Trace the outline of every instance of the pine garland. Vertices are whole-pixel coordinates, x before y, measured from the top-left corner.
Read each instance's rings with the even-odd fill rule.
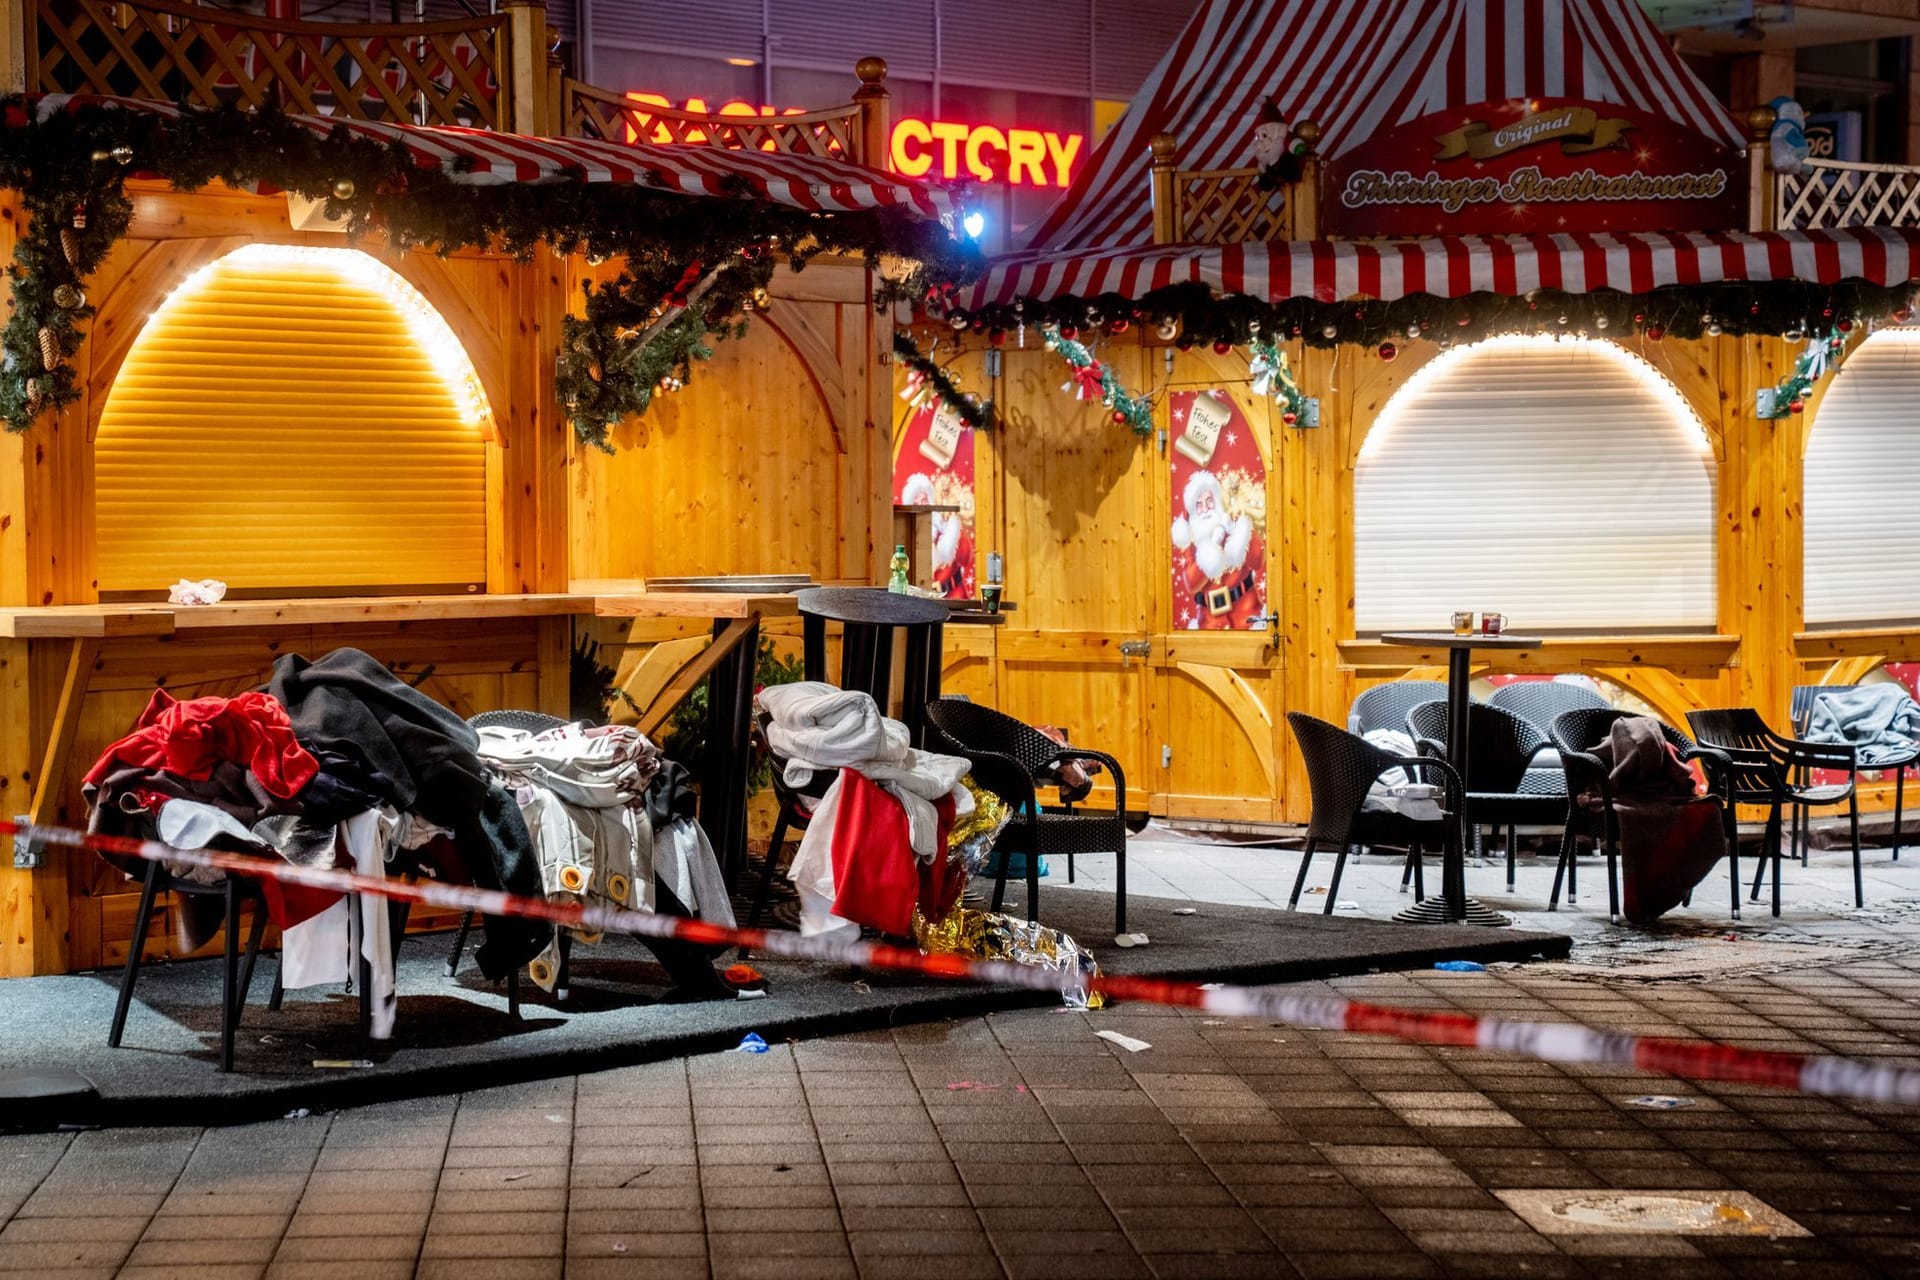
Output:
[[[819,252],[857,256],[882,273],[876,304],[924,296],[930,265],[944,278],[966,278],[978,271],[978,255],[953,241],[945,229],[889,208],[847,213],[808,212],[745,198],[698,198],[637,186],[601,184],[466,186],[415,165],[403,146],[373,142],[338,128],[324,138],[272,109],[182,108],[175,119],[95,103],[37,118],[31,101],[0,97],[0,186],[20,192],[28,224],[20,230],[11,267],[14,312],[0,335],[0,422],[15,432],[79,397],[71,359],[94,312],[85,300],[84,283],[131,224],[125,181],[134,172],[191,192],[217,180],[238,188],[266,184],[325,202],[327,214],[345,218],[350,242],[380,229],[395,247],[439,252],[478,246],[525,258],[543,243],[559,253],[625,259],[620,275],[587,289],[585,318],[567,318],[557,387],[578,437],[603,450],[620,419],[644,411],[658,387],[686,380],[691,363],[710,355],[709,337],[736,335],[760,300],[780,257],[797,271]],[[698,302],[681,310],[689,275],[712,276]]]
[[[982,430],[991,430],[994,405],[991,400],[982,401],[970,394],[962,392],[950,374],[922,351],[909,334],[896,329],[893,341],[893,350],[896,358],[917,374],[926,393],[932,397],[936,405],[944,403],[952,406],[964,425]]]
[[[1806,348],[1796,360],[1794,371],[1773,389],[1773,409],[1767,418],[1780,419],[1803,412],[1806,398],[1815,386],[1831,369],[1845,348],[1847,339],[1838,327],[1830,327],[1824,335],[1810,338]]]
[[[1078,400],[1098,399],[1111,410],[1114,422],[1128,426],[1138,435],[1150,435],[1153,429],[1152,404],[1149,396],[1135,396],[1127,392],[1109,366],[1095,358],[1087,346],[1066,335],[1062,330],[1049,325],[1042,330],[1047,348],[1058,353],[1069,366],[1072,376],[1061,390],[1075,390]]]
[[[1364,300],[1325,302],[1303,297],[1272,302],[1244,295],[1215,297],[1204,284],[1183,284],[1150,292],[1137,300],[1116,294],[1000,303],[973,312],[946,306],[945,315],[952,325],[990,334],[1032,325],[1087,332],[1116,331],[1125,323],[1145,323],[1173,335],[1180,349],[1211,345],[1222,352],[1258,337],[1324,349],[1352,344],[1376,349],[1421,337],[1448,346],[1511,333],[1691,340],[1718,334],[1784,336],[1821,332],[1845,319],[1855,324],[1916,309],[1913,284],[1884,287],[1857,280],[1830,285],[1793,281],[1675,286],[1637,295],[1608,291],[1578,294],[1540,288],[1520,297],[1481,292],[1458,298],[1415,295],[1390,301]]]

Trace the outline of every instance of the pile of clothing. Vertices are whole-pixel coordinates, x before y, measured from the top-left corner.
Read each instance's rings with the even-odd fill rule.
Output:
[[[479,728],[479,755],[512,793],[533,840],[544,894],[548,901],[691,916],[728,928],[736,922],[714,850],[694,818],[694,795],[684,768],[665,759],[653,743],[631,726],[563,724],[540,732],[493,726]],[[683,996],[731,996],[713,973],[709,957],[697,947],[647,941]],[[529,965],[530,977],[545,990],[554,990],[561,967],[561,943],[557,934]],[[574,937],[591,945],[600,941],[599,934],[574,931]]]
[[[404,858],[406,867],[516,894],[538,894],[541,885],[532,840],[513,798],[497,785],[477,753],[478,735],[462,720],[358,649],[342,648],[313,663],[298,654],[280,657],[264,690],[181,702],[159,689],[130,734],[111,745],[83,779],[92,832],[153,838],[183,849],[212,847],[280,857],[305,866],[342,866],[376,877]],[[283,934],[282,983],[290,989],[349,980],[355,955],[370,967],[374,1035],[390,1035],[394,1011],[393,948],[386,902],[364,898],[356,914],[340,896],[288,888],[262,881],[271,916]],[[499,977],[538,953],[545,941],[542,927],[530,921],[490,918],[478,958],[484,972]],[[189,941],[202,941],[218,927],[216,914],[188,919]],[[183,866],[168,869],[188,881],[206,873]]]
[[[1001,798],[973,783],[967,759],[912,749],[905,725],[882,716],[871,696],[815,682],[768,686],[758,695],[767,742],[788,787],[807,788],[822,772],[836,774],[814,805],[788,874],[800,897],[803,934],[858,934],[863,927],[891,936],[914,939],[924,952],[1017,962],[1050,970],[1059,976],[1064,999],[1080,1008],[1099,1001],[1090,988],[1099,971],[1091,956],[1060,931],[999,913],[966,908],[961,899],[968,880],[981,871],[1012,813]]]

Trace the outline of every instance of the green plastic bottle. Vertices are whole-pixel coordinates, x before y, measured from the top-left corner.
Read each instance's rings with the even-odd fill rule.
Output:
[[[895,549],[890,562],[890,576],[888,586],[890,592],[904,594],[908,592],[908,579],[909,559],[904,544],[898,544]]]

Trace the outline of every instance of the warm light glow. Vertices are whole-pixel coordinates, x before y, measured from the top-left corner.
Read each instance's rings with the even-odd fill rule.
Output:
[[[741,57],[726,57],[724,60],[727,65],[745,68],[759,65],[759,58]]]
[[[169,294],[152,315],[150,325],[165,322],[171,309],[203,288],[214,273],[229,267],[264,269],[291,266],[330,273],[344,283],[376,292],[405,319],[410,337],[429,362],[466,425],[492,435],[492,414],[478,375],[459,339],[431,303],[394,270],[360,250],[252,243],[201,267]]]
[[[1484,353],[1544,352],[1565,363],[1582,359],[1610,362],[1631,376],[1669,411],[1668,417],[1693,451],[1704,458],[1712,455],[1712,445],[1696,412],[1676,385],[1651,364],[1614,343],[1602,340],[1514,334],[1494,337],[1441,352],[1415,372],[1389,400],[1359,451],[1360,461],[1380,452],[1408,408],[1417,404],[1434,383],[1450,375],[1460,365]]]

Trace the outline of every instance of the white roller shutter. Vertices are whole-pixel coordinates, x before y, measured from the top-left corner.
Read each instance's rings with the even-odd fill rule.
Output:
[[[1808,624],[1920,620],[1920,330],[1886,330],[1867,338],[1842,366],[1823,397],[1810,436],[1804,474],[1804,610]]]
[[[1613,633],[1649,629],[1712,629],[1715,622],[1715,510],[1711,451],[1697,418],[1674,386],[1638,358],[1609,343],[1515,336],[1443,353],[1414,375],[1384,408],[1361,453],[1355,480],[1355,603],[1357,631],[1446,628],[1453,610],[1499,611],[1511,629]]]

